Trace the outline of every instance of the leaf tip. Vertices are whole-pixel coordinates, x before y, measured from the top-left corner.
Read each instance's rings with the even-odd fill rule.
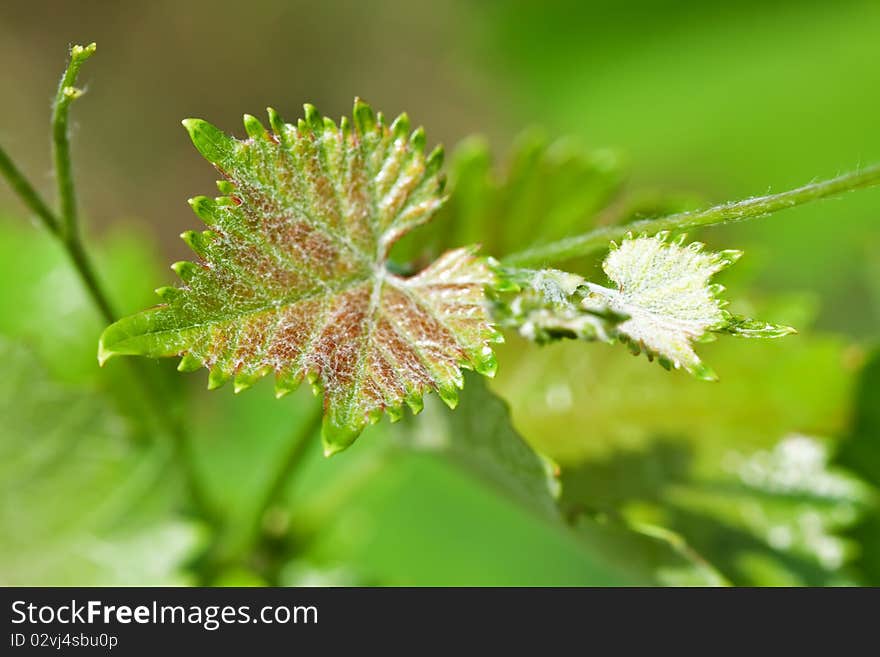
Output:
[[[690,372],[698,379],[709,382],[717,382],[719,378],[712,368],[702,362],[698,362],[693,367],[689,368]]]
[[[202,363],[200,359],[188,352],[183,354],[177,366],[177,371],[182,372],[192,372],[196,371],[202,367]]]
[[[106,330],[99,340],[97,358],[99,366],[103,367],[107,361],[117,355],[117,352],[107,347],[105,341]]]
[[[480,374],[492,379],[496,375],[498,366],[497,359],[492,349],[488,346],[485,345],[477,359],[475,366],[475,370]]]
[[[223,370],[219,367],[214,367],[209,372],[207,388],[209,390],[215,390],[221,387],[231,379],[231,375]]]
[[[188,133],[195,147],[209,162],[216,164],[226,160],[231,150],[231,139],[224,134],[220,129],[203,119],[187,118],[181,122]]]
[[[410,129],[410,121],[408,115],[404,112],[396,118],[390,127],[390,131],[395,139],[405,138]]]
[[[305,124],[309,127],[313,134],[317,135],[322,132],[324,125],[323,119],[315,106],[309,103],[303,105],[305,120]]]
[[[276,373],[274,388],[274,394],[276,399],[280,399],[284,397],[297,389],[301,381],[301,377],[293,373],[282,372],[280,371]]]
[[[179,288],[171,286],[160,286],[153,291],[161,298],[164,303],[169,303],[179,296],[181,292]]]
[[[322,436],[323,452],[325,457],[330,457],[346,449],[355,441],[362,431],[362,427],[354,427],[347,425],[336,425],[329,416],[325,415],[322,425],[321,438]]]
[[[355,127],[358,133],[362,135],[372,131],[376,126],[376,118],[371,106],[358,97],[354,99],[353,114],[353,118]]]
[[[178,276],[182,281],[187,282],[191,281],[195,275],[198,269],[198,265],[189,261],[179,261],[172,264],[170,267]]]
[[[444,386],[442,387],[438,387],[437,391],[441,399],[449,408],[453,410],[457,407],[459,400],[457,390],[451,386]]]
[[[414,130],[410,138],[410,144],[413,149],[420,153],[423,153],[426,145],[426,134],[424,128],[421,126]]]
[[[255,140],[265,138],[267,135],[267,131],[260,121],[255,116],[248,114],[243,114],[243,124],[246,132],[250,138]]]

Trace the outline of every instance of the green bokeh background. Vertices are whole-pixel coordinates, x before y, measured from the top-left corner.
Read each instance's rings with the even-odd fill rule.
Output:
[[[500,159],[523,128],[537,126],[550,135],[574,135],[591,148],[612,149],[628,164],[627,189],[667,190],[715,202],[782,190],[880,160],[880,5],[876,2],[474,2],[68,2],[6,0],[0,7],[0,141],[40,189],[52,197],[47,126],[50,100],[70,43],[98,42],[98,52],[82,73],[88,94],[74,106],[74,157],[83,215],[118,304],[127,312],[152,304],[151,289],[174,280],[164,264],[188,256],[177,234],[197,224],[184,200],[213,190],[214,172],[198,157],[178,121],[197,115],[239,135],[241,113],[259,114],[270,104],[291,120],[308,101],[332,117],[347,113],[356,94],[390,115],[404,110],[428,131],[429,142],[451,146],[470,134],[484,134]],[[529,441],[566,465],[636,453],[653,474],[651,448],[663,437],[686,435],[695,474],[710,473],[732,448],[766,447],[789,432],[808,432],[836,440],[857,431],[864,440],[880,440],[851,419],[874,397],[861,386],[880,323],[880,188],[743,224],[704,231],[699,237],[714,246],[743,249],[748,255],[728,282],[735,294],[781,320],[809,329],[784,346],[724,342],[704,351],[724,381],[712,387],[599,346],[570,345],[542,352],[513,340],[503,350],[496,388],[513,404],[514,423]],[[309,527],[296,554],[287,555],[275,581],[455,585],[561,585],[642,583],[628,563],[614,563],[560,534],[432,455],[394,452],[382,427],[366,433],[350,452],[325,462],[316,438],[305,475],[290,486],[285,521]],[[58,250],[28,217],[5,185],[0,185],[2,296],[0,334],[33,350],[51,376],[68,385],[112,393],[115,411],[126,417],[123,375],[115,363],[102,374],[93,361],[99,326]],[[226,513],[244,518],[309,399],[307,391],[277,403],[264,384],[235,400],[229,390],[207,395],[199,375],[188,375],[187,395],[202,471]],[[55,571],[19,565],[7,555],[1,578],[7,582],[65,583],[79,581],[63,564]],[[649,494],[636,500],[652,520],[667,520],[688,506]],[[262,582],[247,565],[218,574],[220,584]],[[610,480],[597,498],[634,473],[608,467]],[[148,541],[126,549],[136,557],[164,548]],[[76,490],[60,490],[65,505],[78,512]],[[692,538],[711,549],[714,539],[698,530]],[[862,533],[862,553],[879,543]],[[176,486],[170,469],[158,489]],[[746,581],[782,583],[772,574]],[[14,450],[36,449],[32,443],[14,443]],[[609,506],[631,501],[609,495]],[[41,538],[49,551],[58,536]],[[201,527],[186,539],[198,544]],[[134,579],[157,581],[150,572]]]

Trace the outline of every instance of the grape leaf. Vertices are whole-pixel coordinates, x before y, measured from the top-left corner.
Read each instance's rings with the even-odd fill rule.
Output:
[[[709,279],[716,273],[736,261],[742,255],[738,252],[704,253],[699,243],[688,245],[668,242],[662,238],[644,236],[625,240],[618,246],[614,244],[603,264],[604,271],[617,286],[616,290],[588,283],[592,293],[585,299],[585,303],[611,308],[630,317],[618,326],[619,336],[631,345],[636,354],[643,348],[650,358],[657,356],[664,367],[683,367],[699,378],[715,379],[714,373],[699,360],[691,343],[702,338],[710,331],[717,330],[726,324],[725,314],[716,295],[721,288],[710,288]]]
[[[156,290],[166,303],[110,325],[100,339],[99,358],[102,362],[115,355],[182,356],[180,370],[209,369],[209,389],[234,378],[236,392],[274,372],[278,397],[291,391],[305,378],[324,396],[325,413],[322,434],[327,455],[352,444],[367,423],[376,422],[386,410],[394,421],[401,416],[404,402],[418,413],[425,393],[436,390],[447,404],[454,407],[462,383],[461,366],[492,376],[496,365],[490,343],[501,338],[491,325],[484,301],[484,289],[495,277],[487,261],[468,248],[449,251],[415,277],[403,278],[388,270],[388,250],[400,237],[426,221],[443,202],[442,149],[425,156],[425,136],[421,127],[410,134],[408,117],[401,115],[390,126],[366,104],[356,99],[352,122],[344,117],[338,127],[307,104],[298,125],[286,124],[270,109],[271,133],[253,117],[244,116],[248,139],[240,142],[200,119],[183,121],[196,147],[226,178],[217,185],[227,195],[216,200],[200,197],[190,201],[197,215],[209,225],[210,231],[184,233],[183,238],[203,260],[199,263],[181,262],[172,266],[186,285]]]
[[[726,332],[744,337],[779,337],[795,332],[790,328],[733,316],[723,309],[727,302],[717,298],[724,286],[709,283],[712,276],[735,262],[742,255],[739,251],[705,252],[701,243],[684,244],[684,235],[671,242],[665,233],[654,236],[631,237],[614,246],[603,264],[604,271],[617,286],[616,290],[587,282],[592,293],[583,301],[587,307],[595,305],[628,316],[617,328],[618,335],[629,344],[634,353],[644,350],[650,359],[656,356],[665,368],[682,368],[701,379],[716,380],[716,374],[700,360],[693,348],[693,342],[712,338],[711,333]]]
[[[602,564],[604,570],[620,584],[649,585],[693,585],[710,586],[725,585],[725,579],[678,535],[668,529],[644,523],[631,523],[621,517],[594,517],[581,513],[569,513],[570,509],[559,507],[560,486],[558,467],[528,444],[512,424],[507,404],[490,391],[484,382],[474,379],[469,382],[458,411],[452,415],[439,413],[439,403],[426,403],[427,421],[401,423],[395,432],[398,444],[407,449],[442,455],[453,465],[474,476],[479,482],[489,485],[506,498],[536,516],[548,526],[573,539],[590,559]]]
[[[559,487],[553,462],[539,454],[523,440],[511,425],[506,404],[490,391],[483,382],[474,377],[469,382],[460,407],[455,414],[442,414],[436,404],[426,404],[427,418],[420,422],[403,423],[395,434],[402,445],[414,449],[443,455],[460,467],[477,475],[479,480],[490,484],[507,496],[541,514],[555,516]]]
[[[619,246],[614,244],[603,264],[604,271],[618,288],[612,289],[588,281],[579,275],[553,269],[535,270],[498,267],[499,280],[493,298],[493,315],[501,327],[514,328],[526,339],[542,344],[565,338],[612,342],[617,338],[628,344],[635,355],[644,350],[651,361],[655,356],[666,369],[683,368],[701,379],[716,380],[714,372],[699,359],[691,343],[713,339],[715,332],[753,338],[776,338],[793,333],[794,329],[734,315],[723,309],[727,302],[718,297],[724,286],[709,283],[712,276],[737,260],[742,253],[735,251],[705,252],[701,243],[684,244],[684,235],[671,242],[665,233],[654,236],[627,237]]]

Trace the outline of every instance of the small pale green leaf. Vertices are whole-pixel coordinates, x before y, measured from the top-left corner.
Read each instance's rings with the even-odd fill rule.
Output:
[[[269,112],[270,133],[254,117],[244,117],[249,138],[240,142],[199,118],[183,121],[196,147],[227,179],[219,188],[228,195],[215,200],[200,197],[190,202],[195,212],[211,230],[183,234],[201,261],[174,263],[173,268],[184,283],[177,294],[162,290],[163,304],[109,326],[100,339],[99,360],[122,354],[182,357],[181,369],[190,371],[197,362],[209,369],[209,387],[213,389],[233,379],[239,392],[267,373],[274,373],[279,396],[291,391],[305,378],[324,397],[325,411],[323,437],[327,455],[349,446],[368,423],[376,422],[387,409],[395,419],[405,402],[411,406],[426,392],[435,391],[450,405],[454,405],[464,366],[490,375],[495,371],[490,342],[497,338],[484,303],[484,290],[495,278],[488,262],[470,249],[451,250],[414,277],[403,278],[386,265],[389,249],[400,237],[429,220],[442,203],[441,150],[426,156],[424,130],[410,132],[406,116],[388,126],[384,118],[358,99],[351,124],[344,119],[339,128],[309,105],[298,125],[284,124],[273,110]]]
[[[587,282],[591,293],[582,301],[586,309],[610,310],[629,317],[615,328],[619,337],[628,344],[635,355],[644,351],[650,359],[657,358],[666,368],[682,368],[701,379],[712,380],[717,378],[713,371],[700,360],[693,347],[693,343],[703,341],[714,332],[726,332],[747,337],[779,337],[792,333],[793,329],[733,316],[723,309],[726,303],[717,296],[723,291],[723,286],[710,284],[712,276],[735,262],[742,254],[736,251],[709,252],[699,243],[684,244],[684,235],[673,241],[665,233],[652,236],[627,237],[619,246],[614,244],[602,267],[617,288],[613,289]]]

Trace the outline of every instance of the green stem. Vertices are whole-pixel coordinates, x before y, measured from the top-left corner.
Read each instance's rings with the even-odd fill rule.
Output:
[[[286,452],[272,478],[264,491],[256,508],[255,525],[258,528],[266,511],[276,504],[283,494],[285,487],[291,476],[302,464],[314,437],[320,430],[323,412],[322,405],[315,403],[302,423],[298,426]]]
[[[85,287],[106,321],[110,323],[115,315],[106,294],[100,285],[89,257],[82,245],[79,228],[78,215],[70,152],[69,127],[69,109],[72,102],[82,95],[82,91],[74,86],[81,66],[96,50],[96,43],[84,47],[78,45],[71,47],[69,64],[60,81],[53,106],[52,119],[52,133],[53,159],[58,192],[60,211],[60,220],[57,224],[56,234],[60,237]]]
[[[245,558],[258,547],[263,535],[263,523],[267,511],[278,504],[292,475],[300,468],[313,444],[312,440],[320,429],[323,410],[320,404],[314,404],[309,412],[298,426],[267,485],[255,503],[252,511],[243,524],[228,526],[225,535],[219,537],[206,556],[207,567],[204,568],[208,581],[220,570]]]
[[[505,265],[531,266],[560,261],[587,255],[607,248],[610,242],[624,238],[628,233],[639,234],[654,234],[664,230],[680,231],[696,227],[733,222],[764,216],[789,208],[845,192],[880,184],[880,165],[874,165],[858,171],[848,173],[829,180],[813,183],[785,192],[728,203],[703,210],[679,213],[660,218],[640,220],[626,224],[598,228],[582,235],[571,237],[516,253],[502,259]]]
[[[47,229],[54,235],[59,235],[60,226],[56,217],[52,211],[43,201],[21,172],[15,165],[4,149],[0,145],[0,172],[7,180],[13,190],[30,210],[40,218]]]
[[[109,324],[116,321],[117,315],[110,304],[108,297],[99,282],[90,259],[83,247],[80,238],[76,238],[67,240],[63,240],[68,254],[86,290],[104,319]]]
[[[76,199],[70,155],[69,126],[69,109],[71,102],[82,95],[82,90],[74,87],[81,65],[96,52],[96,43],[84,47],[76,45],[71,48],[69,64],[60,81],[54,102],[51,122],[52,128],[53,158],[60,205],[61,231],[65,240],[77,239],[78,223]]]
[[[94,43],[86,47],[78,46],[71,47],[71,60],[60,82],[53,109],[52,120],[53,154],[61,213],[60,217],[53,212],[14,164],[5,151],[0,147],[0,172],[28,208],[40,217],[49,232],[61,242],[92,301],[108,324],[118,319],[108,298],[102,287],[80,238],[74,184],[72,174],[68,128],[70,103],[83,93],[74,87],[80,67],[97,49]],[[216,516],[202,487],[194,465],[191,443],[181,424],[168,410],[165,395],[153,377],[140,363],[131,362],[135,377],[141,384],[147,404],[164,431],[171,439],[178,463],[182,469],[190,497],[197,511],[208,520],[214,520]]]

